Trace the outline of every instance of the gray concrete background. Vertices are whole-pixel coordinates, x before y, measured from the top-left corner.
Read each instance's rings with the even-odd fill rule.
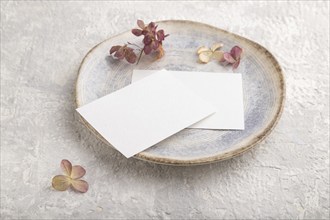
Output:
[[[142,219],[157,218],[162,219],[193,218],[227,219],[240,218],[325,219],[329,217],[329,2],[284,2],[248,1],[224,2],[120,2],[90,1],[68,2],[53,1],[35,2],[1,2],[1,219],[119,219],[138,218]],[[74,86],[80,62],[89,49],[101,41],[134,26],[138,17],[146,21],[168,19],[185,19],[203,22],[234,32],[258,42],[274,54],[284,69],[287,83],[287,97],[286,106],[279,124],[270,136],[254,149],[232,160],[214,164],[194,167],[172,167],[152,164],[132,159],[128,160],[96,139],[77,120],[74,113]],[[85,167],[88,172],[84,178],[90,183],[90,190],[85,194],[79,194],[72,191],[56,192],[50,186],[52,177],[60,173],[59,162],[65,158]]]

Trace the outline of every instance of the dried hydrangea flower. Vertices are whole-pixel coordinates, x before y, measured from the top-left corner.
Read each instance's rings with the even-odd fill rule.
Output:
[[[143,41],[142,39],[143,47],[141,47],[135,44],[127,43],[130,45],[136,46],[140,52],[139,56],[137,60],[137,56],[133,48],[127,46],[127,44],[120,46],[121,45],[113,46],[110,50],[110,55],[114,55],[117,59],[122,60],[125,58],[129,63],[134,63],[137,61],[138,64],[143,53],[147,55],[151,54],[151,52],[156,51],[157,53],[157,59],[161,58],[164,54],[164,50],[162,46],[162,43],[169,34],[165,35],[164,30],[157,30],[157,26],[155,22],[151,22],[147,25],[141,20],[137,20],[137,24],[140,29],[136,28],[131,30],[132,34],[136,36],[143,36]]]
[[[132,29],[132,33],[136,36],[140,36],[142,35],[144,36],[143,41],[144,46],[143,50],[146,55],[150,54],[153,50],[158,50],[156,49],[162,48],[162,42],[168,35],[169,34],[165,35],[164,30],[160,30],[156,31],[158,26],[153,22],[151,22],[147,25],[146,26],[142,20],[138,20],[137,23],[138,27],[142,29]]]
[[[231,50],[230,52],[225,52],[222,59],[220,61],[226,64],[232,64],[232,68],[235,69],[239,66],[241,57],[243,50],[238,46],[234,46]]]
[[[199,56],[199,61],[203,63],[207,63],[212,59],[221,60],[223,57],[223,52],[219,50],[223,47],[223,45],[222,43],[217,43],[213,45],[211,46],[213,47],[209,48],[204,46],[200,47],[197,51],[197,53]]]
[[[113,54],[114,52],[114,57],[121,60],[125,58],[129,63],[135,63],[137,58],[136,54],[134,53],[134,49],[129,47],[125,44],[126,45],[120,46],[121,45],[113,46],[110,50],[110,54]]]
[[[67,190],[70,186],[76,191],[84,193],[88,191],[89,186],[87,182],[83,180],[79,180],[85,175],[86,172],[84,168],[78,165],[72,166],[71,162],[67,160],[62,160],[60,165],[65,174],[66,175],[58,175],[52,178],[52,184],[53,188],[59,191],[63,191]]]

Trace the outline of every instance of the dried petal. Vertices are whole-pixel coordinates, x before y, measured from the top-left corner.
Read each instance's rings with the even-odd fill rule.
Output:
[[[221,48],[222,46],[223,48],[223,44],[221,43],[217,43],[213,45],[212,45],[211,49],[213,52]]]
[[[117,51],[114,55],[115,57],[119,59],[123,59],[125,55],[123,50],[121,50]]]
[[[135,50],[133,48],[127,47],[126,49],[126,53],[131,53]]]
[[[230,53],[235,60],[238,60],[240,57],[242,53],[242,49],[238,46],[234,46],[231,50]]]
[[[199,47],[197,51],[197,54],[199,54],[203,52],[210,52],[210,49],[204,46],[200,47]]]
[[[72,171],[72,166],[71,162],[65,159],[63,160],[62,160],[60,165],[62,169],[67,176],[70,176]]]
[[[227,62],[232,64],[233,63],[237,62],[236,61],[232,56],[230,53],[226,52],[225,54],[224,52],[224,58],[226,62],[227,60]]]
[[[145,25],[143,21],[141,20],[137,20],[137,25],[142,29],[146,28],[145,27]]]
[[[160,30],[158,31],[157,32],[157,38],[159,41],[163,41],[165,39],[164,30]]]
[[[127,52],[125,56],[126,60],[130,63],[135,63],[137,58],[136,54],[132,51],[128,52]]]
[[[203,63],[208,63],[210,60],[212,56],[212,52],[210,51],[205,51],[207,52],[200,53],[199,56],[199,60]]]
[[[111,54],[117,51],[122,47],[118,45],[117,46],[113,46],[110,50],[110,54]]]
[[[83,180],[73,180],[71,181],[72,187],[73,189],[80,192],[84,193],[88,191],[89,186],[87,182]]]
[[[147,35],[149,33],[148,30],[144,29],[143,31],[142,29],[142,35]]]
[[[148,27],[150,30],[154,30],[152,29],[156,28],[156,24],[154,22],[150,22],[148,25]]]
[[[72,167],[71,178],[73,179],[77,179],[83,177],[85,175],[86,171],[84,168],[78,165],[76,165]]]
[[[114,55],[116,58],[120,59],[124,59],[125,55],[125,51],[127,47],[126,45],[122,46]]]
[[[214,51],[213,54],[213,58],[219,61],[223,60],[224,54],[223,52],[218,50],[219,51]]]
[[[148,45],[152,43],[152,38],[148,35],[146,35],[143,40],[143,43],[146,45]]]
[[[141,36],[142,34],[142,30],[138,29],[132,29],[131,33],[132,32],[135,36]]]
[[[147,55],[151,53],[152,49],[151,45],[146,45],[144,48],[144,53]]]
[[[53,176],[52,183],[53,188],[59,191],[64,191],[68,189],[71,184],[71,178],[67,176],[63,175],[58,175],[54,177]]]
[[[151,45],[153,50],[157,50],[158,46],[159,46],[159,42],[157,41],[153,41]]]
[[[232,67],[234,69],[235,69],[239,66],[240,62],[240,59],[238,59],[238,61],[233,64]]]

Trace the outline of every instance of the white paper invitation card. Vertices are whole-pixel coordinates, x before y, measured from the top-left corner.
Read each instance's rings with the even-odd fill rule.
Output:
[[[128,158],[148,148],[187,127],[207,117],[215,112],[215,108],[186,86],[182,82],[166,72],[159,72],[147,77],[90,103],[77,109],[83,118],[92,126],[115,148]]]
[[[180,80],[183,83],[202,97],[206,101],[212,104],[216,107],[216,113],[209,117],[208,117],[201,121],[190,126],[190,128],[211,129],[225,129],[244,130],[244,112],[243,97],[242,78],[241,74],[235,73],[198,72],[178,71],[165,71]],[[158,72],[160,70],[133,70],[132,82],[135,82],[145,77],[149,76]]]

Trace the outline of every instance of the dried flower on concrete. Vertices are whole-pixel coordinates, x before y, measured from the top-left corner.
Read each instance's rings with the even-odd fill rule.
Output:
[[[85,175],[86,172],[84,168],[78,165],[72,166],[71,162],[67,160],[63,159],[65,160],[62,160],[60,165],[65,174],[66,175],[58,175],[52,178],[52,185],[55,189],[59,191],[63,191],[67,190],[70,186],[76,191],[84,193],[88,191],[89,186],[87,182],[83,180],[79,180]]]

